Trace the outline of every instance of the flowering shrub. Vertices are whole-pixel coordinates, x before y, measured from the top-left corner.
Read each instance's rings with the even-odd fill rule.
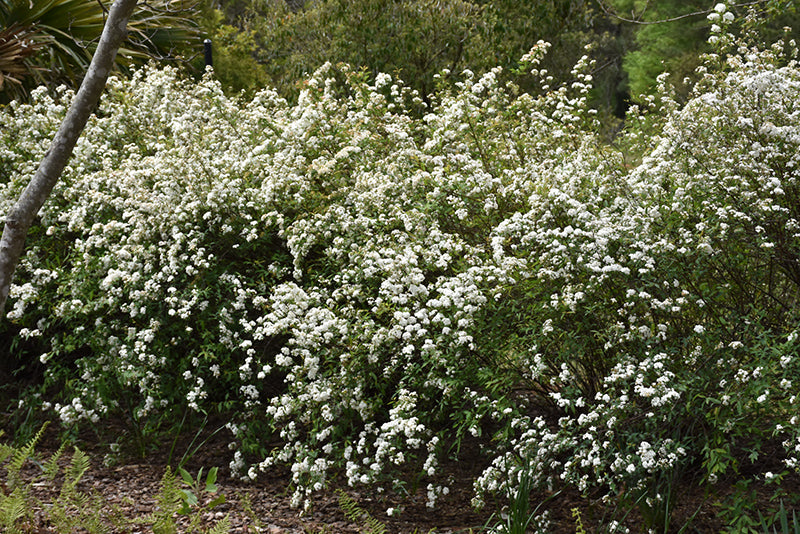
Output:
[[[770,483],[797,469],[798,429],[796,383],[799,369],[797,359],[798,237],[800,139],[797,102],[799,82],[794,42],[787,58],[780,46],[761,52],[725,36],[715,36],[721,45],[739,47],[722,61],[718,55],[708,59],[725,71],[708,74],[684,109],[665,99],[662,105],[669,111],[659,137],[649,140],[640,165],[623,175],[593,164],[592,188],[569,183],[592,175],[590,169],[573,171],[554,199],[531,198],[534,209],[503,227],[503,233],[521,255],[538,259],[536,277],[526,281],[517,304],[538,310],[520,321],[531,349],[528,362],[533,387],[555,403],[562,414],[555,425],[536,413],[521,415],[510,424],[521,431],[476,484],[479,491],[506,487],[509,471],[519,464],[519,457],[532,459],[537,480],[544,486],[573,485],[584,491],[599,490],[607,501],[621,500],[622,509],[638,505],[646,525],[663,528],[668,525],[677,482],[691,468],[704,484],[714,485],[721,476],[743,478],[771,439],[784,446],[782,474],[758,473],[755,478]]]
[[[602,142],[585,98],[592,85],[587,57],[576,66],[571,84],[559,86],[537,67],[547,45],[537,45],[522,63],[541,80],[542,96],[531,96],[499,81],[498,70],[443,83],[430,109],[399,81],[383,74],[371,85],[345,67],[325,65],[310,79],[294,107],[267,89],[248,101],[226,98],[211,77],[192,85],[171,69],[144,69],[128,81],[114,79],[51,200],[40,213],[42,230],[32,235],[11,293],[9,317],[28,339],[41,339],[47,384],[61,395],[50,408],[67,424],[123,414],[143,431],[176,421],[184,409],[230,413],[234,472],[253,479],[276,462],[292,465],[295,504],[306,505],[335,469],[351,483],[401,488],[400,472],[417,472],[432,507],[448,486],[438,475],[441,458],[467,435],[493,440],[489,466],[476,482],[476,504],[490,491],[512,494],[522,465],[536,488],[572,486],[618,505],[620,512],[637,506],[650,527],[668,523],[677,480],[692,468],[706,484],[735,474],[773,438],[783,445],[785,471],[768,476],[772,483],[799,467],[800,423],[797,418],[798,342],[800,159],[800,74],[792,50],[737,47],[719,28],[718,48],[693,99],[682,109],[663,94],[646,113],[633,110],[619,150]],[[30,105],[11,104],[0,112],[0,210],[7,210],[41,157],[71,95],[38,92]]]

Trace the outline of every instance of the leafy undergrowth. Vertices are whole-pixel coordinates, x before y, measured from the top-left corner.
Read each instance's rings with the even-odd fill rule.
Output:
[[[0,463],[5,469],[0,496],[0,524],[4,532],[11,534],[30,532],[53,532],[58,533],[87,532],[92,533],[127,532],[136,527],[146,527],[156,534],[169,534],[179,531],[177,518],[184,515],[180,531],[188,533],[218,534],[230,532],[230,517],[224,516],[209,527],[205,527],[204,515],[226,501],[223,495],[218,495],[216,483],[218,468],[211,468],[205,478],[201,469],[195,480],[184,468],[179,468],[177,475],[167,466],[160,482],[160,491],[154,496],[155,504],[151,512],[131,517],[126,515],[121,505],[110,506],[108,497],[94,491],[83,490],[79,486],[90,467],[89,457],[76,446],[67,460],[63,461],[66,446],[62,446],[44,458],[35,453],[35,448],[45,430],[44,425],[29,442],[20,447],[5,444],[0,447]],[[33,474],[23,475],[23,468],[28,461],[34,465]]]

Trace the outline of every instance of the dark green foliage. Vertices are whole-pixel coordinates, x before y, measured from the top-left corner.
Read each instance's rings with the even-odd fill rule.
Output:
[[[395,73],[426,96],[433,88],[433,75],[445,68],[463,69],[465,50],[480,20],[481,10],[467,1],[453,0],[442,2],[431,0],[398,1],[394,0],[327,0],[312,3],[305,9],[293,13],[276,1],[271,3],[266,14],[273,17],[253,24],[261,24],[256,30],[260,47],[258,57],[268,71],[271,81],[276,87],[291,93],[298,80],[326,62],[342,62],[367,69],[373,76],[379,72]]]

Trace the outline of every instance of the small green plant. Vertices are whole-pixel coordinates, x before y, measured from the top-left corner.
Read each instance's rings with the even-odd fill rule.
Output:
[[[782,500],[779,509],[771,521],[759,514],[762,529],[765,534],[800,534],[800,519],[797,514],[793,509],[791,523],[790,525],[788,513]]]
[[[570,510],[575,521],[576,530],[576,534],[586,534],[585,530],[582,523],[582,517],[581,512],[579,508],[575,507]]]
[[[156,497],[156,506],[154,511],[150,514],[136,520],[137,523],[147,524],[151,524],[154,534],[176,534],[177,528],[174,518],[175,512],[181,507],[182,497],[179,479],[174,474],[168,466],[161,480],[161,490]]]
[[[367,534],[386,534],[386,526],[375,518],[367,511],[359,506],[354,499],[341,490],[337,490],[339,506],[350,521],[361,524],[363,528],[363,532]]]
[[[61,532],[72,532],[79,528],[83,528],[91,532],[103,533],[111,531],[101,511],[102,501],[98,495],[85,493],[78,490],[77,485],[88,469],[90,464],[89,457],[79,449],[75,448],[70,462],[64,469],[64,479],[59,496],[54,502],[50,511],[51,520]],[[56,462],[48,462],[52,466]]]
[[[196,479],[193,479],[190,473],[183,468],[179,468],[179,473],[183,482],[186,487],[181,490],[183,503],[181,510],[181,514],[189,514],[191,510],[199,505],[198,495],[203,493],[212,494],[217,494],[218,490],[216,483],[218,468],[214,467],[210,469],[204,481],[203,480],[203,469],[201,466]],[[203,507],[209,510],[225,502],[225,495],[219,494]]]
[[[508,534],[525,534],[529,525],[534,520],[537,509],[530,513],[530,504],[531,478],[527,469],[524,469],[520,471],[519,482],[516,493],[512,501],[507,519],[506,519],[504,532]]]
[[[239,495],[239,500],[242,510],[252,523],[257,533],[263,530],[264,524],[255,511],[252,506],[252,500],[249,493],[243,493]]]
[[[17,449],[10,445],[0,443],[0,462],[4,462],[10,458],[9,462],[6,466],[6,476],[0,488],[0,524],[4,532],[20,532],[18,525],[31,515],[28,505],[28,496],[27,488],[21,487],[18,483],[18,474],[27,456],[24,451],[32,448],[40,437],[44,427],[42,427],[23,449]],[[0,429],[0,437],[5,433]],[[7,489],[11,489],[10,493],[6,493]]]
[[[12,533],[20,531],[17,525],[27,517],[29,516],[29,510],[27,506],[27,495],[17,487],[8,495],[3,494],[0,498],[0,524],[3,528],[3,531]]]
[[[750,534],[755,534],[758,532],[759,522],[755,517],[755,510],[757,495],[756,491],[750,487],[752,480],[744,479],[736,482],[733,493],[726,499],[716,504],[719,507],[718,516],[727,522],[727,526],[726,533],[735,534],[745,533]]]
[[[41,438],[48,424],[44,423],[32,438],[21,448],[16,448],[10,445],[4,444],[0,447],[0,462],[10,458],[8,465],[6,466],[7,478],[6,482],[7,486],[13,489],[17,487],[19,482],[19,473],[26,460],[32,455],[36,445]],[[0,430],[0,437],[2,433]]]
[[[503,516],[503,520],[496,525],[492,531],[501,534],[525,534],[529,528],[542,529],[547,522],[546,513],[539,513],[541,507],[546,503],[559,495],[561,491],[555,493],[541,502],[531,511],[530,506],[530,494],[533,487],[529,461],[525,460],[518,473],[518,484],[511,500],[507,514]]]
[[[226,501],[223,494],[216,495],[206,503],[203,494],[215,494],[219,492],[216,483],[218,468],[211,468],[203,479],[203,468],[200,469],[196,478],[183,468],[179,468],[177,477],[168,466],[162,479],[162,488],[156,499],[157,506],[153,513],[138,520],[137,523],[151,524],[154,534],[173,534],[177,533],[176,515],[184,515],[189,517],[189,523],[184,531],[188,533],[196,533],[216,534],[230,531],[230,517],[227,515],[210,529],[202,530],[200,525],[203,515]]]

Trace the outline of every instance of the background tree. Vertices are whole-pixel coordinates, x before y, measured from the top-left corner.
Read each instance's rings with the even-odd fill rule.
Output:
[[[583,53],[583,46],[595,38],[585,30],[591,30],[597,14],[592,8],[591,2],[583,0],[565,0],[525,1],[503,0],[496,1],[473,0],[482,10],[482,18],[478,33],[471,42],[468,61],[472,69],[483,71],[498,65],[508,68],[515,67],[518,61],[539,39],[549,42],[552,46],[544,65],[552,74],[568,73],[577,60]]]
[[[215,42],[215,70],[223,84],[236,90],[257,87],[262,75],[285,96],[297,95],[296,83],[325,62],[341,62],[364,68],[372,76],[380,72],[398,75],[405,83],[426,96],[434,90],[434,76],[444,68],[456,72],[466,69],[479,73],[500,65],[507,70],[516,66],[519,59],[540,39],[554,44],[543,66],[557,77],[568,72],[582,54],[587,43],[596,43],[600,55],[617,58],[614,26],[604,22],[602,13],[585,0],[512,1],[456,0],[380,0],[289,2],[282,0],[236,0],[212,2],[204,13],[203,29]],[[616,60],[599,62],[606,68],[621,62]],[[243,78],[239,73],[244,70],[253,74]],[[249,64],[249,69],[233,68]]]
[[[433,75],[446,68],[453,69],[464,68],[464,52],[481,20],[482,10],[473,3],[461,0],[414,0],[410,1],[382,0],[326,0],[307,4],[305,8],[293,13],[282,1],[271,1],[264,6],[266,17],[253,20],[259,45],[258,59],[265,65],[272,83],[280,89],[291,93],[297,80],[327,61],[348,63],[356,67],[364,67],[373,76],[379,72],[396,74],[425,96],[433,90]]]
[[[708,32],[708,22],[701,12],[709,8],[708,2],[697,0],[669,0],[657,2],[648,2],[637,0],[612,0],[612,5],[618,15],[641,24],[636,25],[632,22],[626,22],[633,34],[623,60],[623,68],[627,78],[627,88],[632,96],[649,93],[655,85],[657,76],[666,70],[672,74],[672,82],[680,85],[681,81],[692,73],[699,63],[699,53],[706,50],[705,40]],[[692,13],[701,13],[694,16],[679,18]]]
[[[700,63],[701,53],[709,51],[707,40],[710,25],[706,17],[715,4],[711,2],[696,0],[662,0],[655,2],[644,0],[600,0],[600,5],[617,20],[623,29],[621,33],[632,36],[625,40],[623,67],[627,79],[625,90],[635,99],[640,95],[651,93],[656,83],[657,76],[664,72],[670,72],[670,81],[684,97],[691,86],[683,83],[684,79],[692,79],[695,69]],[[734,7],[738,25],[745,24],[756,25],[763,41],[769,42],[775,39],[784,26],[799,28],[796,2],[789,0],[763,0]],[[747,22],[744,16],[751,8],[755,16]]]
[[[498,66],[503,66],[506,77],[535,43],[543,39],[552,45],[541,66],[557,80],[569,80],[572,67],[591,45],[590,55],[598,61],[593,69],[594,87],[590,97],[610,131],[615,131],[628,101],[622,63],[633,39],[632,28],[606,13],[595,0],[500,1],[472,0],[416,0],[403,2],[392,0],[346,2],[339,0],[297,1],[275,0],[209,0],[199,17],[202,30],[214,43],[214,73],[226,88],[234,91],[253,90],[267,85],[276,87],[283,96],[293,99],[299,92],[297,83],[326,61],[341,62],[364,68],[373,77],[378,71],[395,74],[425,97],[434,89],[433,77],[445,68],[457,73],[467,68],[478,74]],[[514,78],[523,91],[537,90],[532,76]],[[202,63],[198,58],[194,63],[198,71],[202,70]]]
[[[256,34],[250,19],[258,14],[245,3],[232,3],[228,6],[207,3],[200,4],[198,22],[199,30],[205,38],[211,39],[213,48],[214,75],[227,90],[237,93],[244,90],[252,92],[270,84],[265,65],[256,60],[258,46],[256,40]],[[204,72],[204,57],[196,56],[191,63],[196,73]]]

